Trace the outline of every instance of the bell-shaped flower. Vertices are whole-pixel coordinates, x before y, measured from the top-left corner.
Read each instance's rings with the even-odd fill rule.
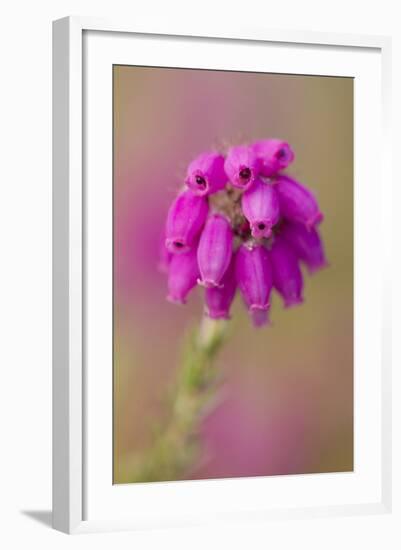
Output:
[[[280,175],[275,185],[279,198],[280,211],[282,216],[286,219],[304,224],[309,229],[319,223],[323,220],[323,216],[319,209],[318,204],[313,194],[304,186],[295,180],[287,176]]]
[[[230,223],[225,216],[218,214],[213,214],[207,220],[199,241],[198,251],[197,253],[199,269],[201,275],[199,283],[206,287],[213,287],[220,286],[223,277],[229,265],[232,256],[233,242],[233,231]]]
[[[283,298],[285,307],[290,307],[302,303],[303,280],[297,257],[289,244],[282,238],[276,237],[270,252],[270,256],[273,274],[273,286]]]
[[[186,304],[186,299],[190,291],[196,286],[199,275],[199,270],[197,260],[196,248],[193,248],[187,252],[180,254],[176,254],[172,255],[169,265],[168,272],[168,294],[167,298],[170,302],[182,304]]]
[[[316,227],[309,230],[302,224],[294,222],[285,222],[280,230],[280,234],[291,246],[300,260],[306,264],[310,273],[313,273],[327,266],[328,264],[325,255],[323,242]]]
[[[255,326],[262,326],[268,322],[268,310],[270,306],[269,299],[273,283],[272,274],[272,270],[269,255],[265,247],[261,245],[251,246],[247,244],[242,244],[236,254],[235,266],[237,283],[245,303]]]
[[[207,198],[194,195],[189,189],[180,193],[173,202],[168,212],[166,227],[166,238],[165,243],[168,250],[173,253],[184,253],[190,250],[193,246],[205,222],[208,212]]]
[[[195,195],[202,196],[206,196],[214,193],[224,188],[227,182],[227,177],[224,168],[224,156],[217,153],[209,152],[201,154],[188,165],[187,176],[185,182],[188,187]]]
[[[230,182],[233,186],[244,190],[250,188],[259,174],[261,163],[251,147],[243,145],[239,146],[235,146],[230,148],[226,156],[224,168]]]
[[[230,308],[236,292],[236,282],[234,266],[235,256],[233,256],[229,265],[221,281],[221,285],[217,287],[210,287],[205,289],[205,296],[206,314],[213,319],[230,319]]]
[[[259,179],[257,179],[253,185],[242,195],[242,211],[250,224],[252,235],[255,239],[271,236],[273,226],[279,221],[280,214],[278,197],[274,186]]]
[[[279,139],[268,139],[255,142],[252,147],[256,155],[261,161],[261,175],[268,177],[275,175],[278,172],[288,167],[293,161],[295,156],[292,149],[288,143]]]

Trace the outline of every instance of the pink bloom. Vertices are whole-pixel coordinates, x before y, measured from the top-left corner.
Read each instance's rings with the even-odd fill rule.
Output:
[[[166,227],[166,246],[169,251],[173,253],[182,253],[190,250],[198,236],[205,222],[208,211],[208,204],[206,198],[196,196],[189,190],[179,193],[171,206],[168,213]]]
[[[277,139],[268,139],[266,140],[261,140],[254,143],[252,147],[256,155],[261,161],[261,176],[269,177],[286,168],[293,162],[295,154],[289,144],[284,141]]]
[[[232,256],[233,238],[233,234],[230,222],[224,216],[217,214],[213,214],[208,218],[200,238],[197,255],[198,259],[198,263],[201,275],[200,284],[206,287],[212,287],[219,286],[224,274],[228,267]]]
[[[283,238],[276,237],[270,252],[270,256],[273,274],[273,286],[277,290],[284,300],[285,307],[290,307],[294,305],[302,303],[303,280],[297,257],[288,243]]]
[[[311,191],[291,177],[281,173],[294,159],[294,154],[288,143],[277,139],[260,140],[250,146],[243,145],[232,147],[226,157],[212,152],[202,153],[190,163],[187,171],[186,184],[188,188],[177,196],[169,210],[166,224],[165,245],[161,250],[159,267],[168,272],[169,301],[185,303],[187,295],[197,282],[205,287],[205,314],[214,319],[227,319],[238,286],[253,323],[258,327],[268,323],[269,299],[273,286],[282,297],[286,308],[302,302],[303,280],[299,262],[305,262],[311,272],[327,265],[323,245],[316,226],[324,218]]]
[[[206,314],[213,319],[229,319],[229,311],[236,292],[236,283],[234,265],[234,257],[233,257],[228,268],[225,273],[221,281],[221,286],[206,288],[205,292]]]
[[[243,145],[232,147],[228,151],[224,166],[228,178],[233,186],[243,189],[248,189],[254,182],[260,171],[260,161],[250,147]]]
[[[307,229],[303,224],[287,222],[283,224],[280,234],[291,246],[300,260],[304,262],[308,267],[310,273],[313,273],[327,266],[328,264],[325,255],[323,243],[316,228]]]
[[[280,175],[275,185],[279,198],[280,211],[283,217],[289,220],[303,223],[309,229],[323,220],[323,216],[319,209],[318,204],[313,194],[304,186],[295,180],[287,176]]]
[[[181,254],[176,254],[172,256],[169,266],[168,275],[168,294],[167,299],[174,303],[185,304],[187,296],[192,289],[196,286],[199,275],[199,271],[196,254],[196,249],[194,248],[189,251]]]
[[[246,244],[242,244],[237,252],[235,266],[237,283],[252,319],[255,326],[262,326],[268,322],[267,312],[270,306],[269,299],[272,287],[272,269],[267,250],[261,245],[250,247]]]
[[[224,156],[216,153],[203,153],[191,162],[187,170],[186,185],[191,189],[193,193],[199,196],[205,196],[216,192],[224,188],[227,182],[227,177],[224,170]]]
[[[266,238],[270,236],[272,232],[272,227],[278,223],[280,214],[278,197],[275,189],[272,185],[265,183],[260,179],[257,179],[253,185],[242,195],[242,207],[243,213],[251,225],[252,236],[256,238]]]

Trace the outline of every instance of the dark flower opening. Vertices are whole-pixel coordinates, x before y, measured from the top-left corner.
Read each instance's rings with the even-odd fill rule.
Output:
[[[263,223],[259,223],[258,225],[258,229],[262,231],[266,228],[266,225]]]
[[[206,186],[206,181],[203,177],[198,175],[195,179],[196,183],[199,187],[204,189]]]
[[[287,152],[285,148],[280,148],[277,152],[276,154],[276,158],[279,160],[285,160],[287,156]]]
[[[179,241],[176,241],[173,243],[175,248],[180,249],[184,247],[184,244],[183,243]]]
[[[251,170],[248,168],[244,168],[240,170],[239,175],[240,179],[245,183],[250,180],[251,174]]]

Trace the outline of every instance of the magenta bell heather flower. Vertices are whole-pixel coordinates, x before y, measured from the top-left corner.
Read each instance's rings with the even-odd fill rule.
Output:
[[[235,266],[235,256],[233,256],[229,265],[221,281],[221,285],[217,287],[206,288],[205,292],[206,314],[213,319],[229,319],[230,308],[234,298],[236,290],[236,282],[234,264]]]
[[[266,140],[262,140],[255,142],[252,146],[254,152],[261,161],[261,176],[269,177],[286,168],[293,162],[295,154],[289,144],[284,141],[277,139],[268,139]]]
[[[228,151],[224,166],[228,178],[233,186],[244,190],[249,188],[254,182],[260,171],[260,167],[261,163],[254,152],[249,146],[242,145],[240,146],[231,147]]]
[[[262,245],[258,245],[251,247],[246,244],[240,246],[236,256],[236,262],[235,266],[237,283],[252,319],[255,326],[262,326],[268,322],[267,312],[270,306],[269,301],[270,294],[272,287],[272,270],[267,249]]]
[[[264,182],[258,178],[253,185],[242,195],[242,209],[245,216],[249,222],[251,227],[252,236],[257,239],[270,237],[273,227],[279,220],[279,203],[277,193],[274,187],[270,184]]]
[[[260,140],[250,146],[233,146],[225,156],[209,152],[201,154],[191,162],[187,170],[186,189],[177,196],[168,212],[165,235],[165,245],[160,256],[160,264],[168,273],[168,299],[173,302],[184,303],[197,282],[204,286],[205,314],[212,319],[227,319],[238,287],[254,325],[258,327],[268,323],[269,299],[273,288],[283,297],[285,308],[302,302],[303,282],[299,262],[304,262],[312,272],[326,265],[323,243],[315,227],[324,217],[312,192],[288,175],[281,173],[295,158],[289,143],[276,139]]]
[[[323,220],[323,216],[319,209],[318,203],[312,193],[304,186],[295,180],[287,176],[280,175],[275,185],[279,196],[280,211],[283,217],[291,221],[303,223],[309,229]]]
[[[219,214],[213,214],[208,218],[200,238],[197,254],[199,268],[201,275],[199,283],[206,287],[213,287],[220,286],[222,278],[228,267],[232,256],[233,240],[233,232],[230,223],[226,217]]]
[[[316,228],[307,229],[304,225],[297,223],[285,222],[280,230],[280,235],[288,242],[295,252],[300,260],[306,264],[310,273],[313,273],[327,266],[328,264],[325,255],[323,243]]]
[[[199,271],[196,254],[196,249],[192,248],[190,251],[180,254],[174,254],[171,259],[168,270],[168,294],[167,299],[174,303],[185,304],[187,296],[193,287],[196,286],[199,275]]]
[[[182,253],[190,250],[205,222],[208,211],[208,204],[205,197],[196,196],[189,190],[179,193],[171,206],[168,213],[166,227],[166,248],[173,253]]]
[[[282,297],[284,301],[285,307],[290,307],[302,303],[303,280],[297,257],[295,253],[286,241],[278,235],[275,239],[272,247],[270,251],[270,256],[273,274],[273,283],[274,287]]]
[[[192,191],[195,195],[204,196],[214,193],[224,188],[227,182],[227,177],[224,170],[224,156],[213,152],[201,153],[197,158],[192,161],[189,166],[187,172],[186,184]]]

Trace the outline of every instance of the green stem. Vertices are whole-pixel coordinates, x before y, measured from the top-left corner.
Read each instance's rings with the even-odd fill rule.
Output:
[[[165,424],[156,430],[153,446],[136,459],[130,468],[130,482],[140,482],[182,479],[191,464],[199,451],[198,429],[205,413],[213,403],[218,387],[218,377],[214,364],[214,360],[223,343],[226,332],[226,320],[213,320],[205,317],[202,321],[199,330],[192,333],[184,349],[181,365],[177,373],[177,377],[170,395],[170,414]]]

